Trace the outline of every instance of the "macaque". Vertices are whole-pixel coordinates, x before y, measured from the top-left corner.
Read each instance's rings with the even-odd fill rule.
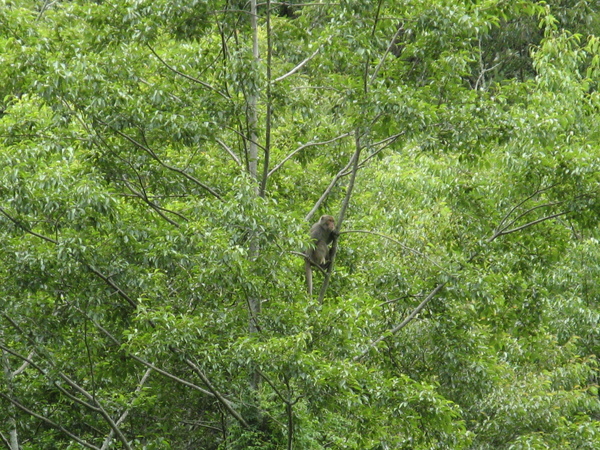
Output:
[[[338,235],[336,230],[334,217],[328,215],[323,215],[318,222],[313,225],[310,230],[310,236],[314,244],[314,247],[307,249],[305,253],[305,266],[307,290],[309,295],[312,295],[312,265],[318,266],[322,269],[326,269],[331,261],[330,256],[331,250],[329,245]]]

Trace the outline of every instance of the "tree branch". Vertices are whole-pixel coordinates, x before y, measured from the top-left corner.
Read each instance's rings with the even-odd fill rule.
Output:
[[[316,142],[310,142],[302,145],[296,149],[291,153],[287,156],[278,164],[271,170],[269,171],[268,176],[270,176],[279,169],[290,159],[295,155],[301,151],[309,147],[327,144],[333,142],[351,135],[353,133],[348,132],[326,141]]]
[[[1,397],[13,404],[13,405],[27,414],[38,419],[52,427],[57,429],[73,439],[78,443],[85,447],[96,450],[100,450],[100,448],[89,443],[84,440],[68,430],[62,426],[54,422],[48,418],[39,414],[38,414],[24,406],[24,405],[15,399],[10,398],[4,394],[5,393],[0,392],[0,397]]]
[[[382,56],[380,61],[374,70],[374,71],[371,76],[369,81],[371,85],[373,83],[381,67],[382,66],[395,43],[396,39],[401,32],[405,29],[401,26],[400,26],[392,38],[383,56]]]
[[[210,397],[214,397],[213,393],[194,384],[186,380],[180,378],[160,368],[138,356],[125,350],[126,355],[148,368],[149,368],[166,377],[176,382],[200,392]],[[73,306],[77,310],[89,320],[110,340],[119,348],[122,349],[123,347],[122,343],[117,340],[113,335],[96,321],[88,316],[85,312],[77,307]]]
[[[355,132],[355,152],[352,159],[352,171],[350,180],[346,191],[346,195],[342,205],[342,207],[338,217],[336,231],[339,233],[352,195],[356,177],[358,171],[360,155],[362,150],[362,146],[360,140],[360,134],[357,129]],[[330,260],[327,272],[324,279],[319,295],[319,303],[322,303],[332,274],[337,251],[337,234],[334,238],[330,254]]]
[[[137,303],[130,298],[127,294],[110,279],[84,260],[75,258],[89,270],[103,280],[107,284],[110,286],[135,309],[137,307]],[[29,234],[56,245],[60,245],[58,241],[33,231],[26,227],[26,226],[6,212],[1,206],[0,208],[0,212],[23,231]]]
[[[431,301],[434,297],[448,282],[444,282],[437,285],[435,289],[406,317],[401,323],[394,327],[385,334],[374,340],[369,344],[367,349],[362,353],[358,355],[353,358],[354,361],[362,361],[366,356],[371,349],[384,340],[391,336],[395,334],[403,328],[416,317],[419,312]]]
[[[497,229],[501,228],[508,218],[514,212],[528,201],[537,195],[550,189],[556,186],[552,185],[545,188],[540,188],[538,189],[530,195],[514,206],[509,211],[503,218],[500,222]]]
[[[138,395],[142,389],[143,386],[149,377],[152,372],[152,369],[148,368],[144,374],[134,393],[134,394]],[[129,403],[129,407],[121,415],[117,421],[115,425],[119,426],[123,423],[129,414],[132,407],[133,400]],[[112,428],[102,445],[101,450],[105,450],[109,448],[111,442],[114,435],[114,431]]]
[[[195,372],[197,373],[204,383],[213,394],[214,396],[229,412],[244,428],[249,428],[249,425],[239,413],[232,407],[230,402],[218,391],[215,388],[201,369],[188,358],[186,358],[185,361],[188,366]]]
[[[221,140],[217,138],[216,137],[216,142],[228,152],[237,165],[241,167],[242,163],[238,156],[233,152],[230,147],[229,147]]]
[[[509,230],[496,232],[493,236],[488,239],[488,242],[491,242],[497,238],[506,235],[523,230],[524,229],[537,224],[557,217],[568,214],[568,211],[565,211],[558,213],[535,220],[518,227]]]
[[[222,197],[212,189],[182,169],[170,165],[161,160],[155,152],[132,137],[112,127],[104,121],[97,119],[99,123],[107,127],[117,134],[145,152],[163,167],[169,170],[179,174],[196,184],[207,191],[221,201],[223,201]]]
[[[365,230],[348,230],[339,233],[341,234],[354,233],[359,233],[370,234],[382,237],[398,245],[404,249],[417,255],[425,259],[446,273],[446,270],[438,263],[434,261],[424,254],[417,250],[407,246],[396,239],[384,234],[377,232]]]
[[[330,192],[337,183],[339,179],[351,173],[346,171],[353,165],[353,158],[351,158],[347,165],[338,172],[334,177],[327,188],[326,188],[324,192],[306,216],[305,219],[309,223],[314,214],[318,209],[324,200],[326,199]]]
[[[154,49],[148,44],[147,45],[150,50],[161,63],[170,70],[179,75],[189,80],[199,84],[208,89],[216,93],[227,100],[230,100],[230,97],[216,88],[205,82],[184,73],[176,69],[170,65],[160,57]]]
[[[279,82],[292,75],[298,71],[308,62],[316,56],[322,47],[323,46],[319,46],[315,52],[311,55],[301,62],[289,72],[272,81],[276,83]]]

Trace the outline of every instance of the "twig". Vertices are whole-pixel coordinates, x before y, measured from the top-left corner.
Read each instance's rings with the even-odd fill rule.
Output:
[[[564,211],[559,213],[558,213],[535,220],[518,227],[508,230],[504,231],[500,231],[494,234],[492,237],[488,239],[488,242],[491,242],[497,238],[501,236],[506,235],[523,230],[524,229],[542,222],[564,215],[568,214],[568,211]]]
[[[217,138],[216,137],[216,142],[222,146],[230,155],[236,163],[238,166],[242,166],[242,163],[237,155],[232,151],[230,147],[229,147],[221,140]]]
[[[299,152],[309,147],[327,144],[341,139],[351,135],[353,133],[349,132],[333,138],[326,141],[316,142],[310,142],[302,145],[296,149],[282,160],[282,161],[269,171],[268,176],[270,176],[276,171],[282,167],[286,162]]]
[[[103,124],[114,132],[145,152],[163,167],[174,172],[178,173],[194,183],[206,190],[221,201],[223,201],[222,197],[212,189],[191,175],[179,168],[170,165],[161,160],[155,152],[132,137],[112,127],[107,123],[99,119],[97,119],[99,123]]]
[[[292,75],[302,68],[309,61],[316,56],[322,47],[323,46],[319,46],[315,52],[311,55],[301,62],[289,72],[273,80],[273,82],[279,82]]]
[[[83,446],[91,449],[100,450],[100,448],[89,443],[84,440],[68,430],[62,426],[54,422],[48,418],[39,414],[38,414],[24,406],[24,405],[15,399],[13,399],[4,394],[5,393],[0,392],[0,397],[1,397],[10,402],[15,406],[27,414],[38,419],[52,427],[57,429],[76,441]]]
[[[240,424],[246,428],[249,428],[249,425],[241,415],[232,407],[230,402],[224,398],[222,394],[214,387],[207,377],[199,367],[188,358],[186,358],[185,361],[188,366],[195,372],[197,373],[204,383],[213,394],[214,396],[229,412]]]
[[[422,310],[447,283],[448,282],[444,282],[437,285],[435,289],[404,319],[401,323],[394,327],[385,334],[374,340],[368,345],[368,348],[359,355],[356,356],[352,359],[355,361],[359,361],[363,360],[370,350],[378,344],[389,337],[395,334],[407,325],[411,321],[415,318],[418,313]]]
[[[371,85],[374,81],[377,75],[380,68],[386,59],[388,54],[390,53],[392,47],[394,46],[396,39],[401,32],[405,29],[401,26],[400,26],[392,38],[385,52],[370,78],[370,81]]]
[[[377,232],[365,230],[345,230],[347,231],[340,232],[340,234],[355,233],[359,233],[370,234],[382,237],[395,243],[404,249],[417,255],[425,259],[446,273],[446,270],[438,263],[434,261],[424,254],[417,250],[407,246],[398,240],[387,235]]]
[[[225,99],[230,100],[230,97],[216,88],[207,83],[196,78],[186,74],[176,69],[170,65],[160,57],[154,49],[148,44],[147,45],[148,47],[158,60],[170,70],[179,75],[189,80],[199,84],[208,89],[218,94]]]

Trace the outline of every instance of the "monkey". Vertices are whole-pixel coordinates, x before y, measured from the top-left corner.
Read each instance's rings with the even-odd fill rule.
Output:
[[[315,246],[305,250],[305,267],[307,290],[309,295],[312,295],[312,265],[318,266],[322,269],[326,269],[330,262],[331,250],[329,246],[338,235],[335,224],[334,218],[330,215],[323,215],[311,228],[309,234]]]

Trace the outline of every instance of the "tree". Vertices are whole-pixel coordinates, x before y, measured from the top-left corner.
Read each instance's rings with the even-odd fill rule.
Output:
[[[0,7],[0,218],[1,330],[0,437],[7,448],[349,448],[597,448],[596,278],[598,205],[598,38],[592,34],[599,11],[589,4],[514,2],[294,2],[292,14],[275,2],[199,1],[78,1],[41,4],[24,0]],[[316,274],[320,296],[306,297],[301,269],[309,222],[321,212],[335,214],[341,229],[336,256],[326,274]],[[513,42],[506,24],[522,31]]]

